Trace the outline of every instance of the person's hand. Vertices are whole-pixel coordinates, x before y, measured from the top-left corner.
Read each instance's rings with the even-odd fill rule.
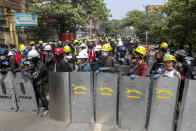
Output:
[[[135,79],[136,77],[136,75],[135,74],[131,74],[130,77],[131,79]]]
[[[96,70],[95,73],[98,74],[99,72],[99,70]]]
[[[155,74],[154,76],[153,74],[153,78],[157,79],[161,77],[160,76],[159,74]]]

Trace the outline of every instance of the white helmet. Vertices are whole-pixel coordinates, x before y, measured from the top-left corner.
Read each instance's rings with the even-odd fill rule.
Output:
[[[44,49],[42,50],[47,51],[51,51],[52,49],[51,45],[45,45]]]
[[[39,57],[39,53],[35,50],[31,50],[28,54],[28,56],[27,54],[28,59],[33,59],[31,58]]]
[[[101,45],[95,45],[97,46],[93,49],[96,51],[100,51],[102,47]]]
[[[8,56],[14,56],[14,54],[10,51],[9,50]]]
[[[43,43],[42,47],[45,47],[47,44],[48,43]]]
[[[83,51],[80,51],[78,56],[76,57],[79,58],[87,58],[88,60],[89,56],[89,55],[86,50],[81,50]]]
[[[123,46],[123,45],[122,41],[119,41],[117,45],[117,47]]]
[[[85,47],[87,46],[83,43],[78,47]]]

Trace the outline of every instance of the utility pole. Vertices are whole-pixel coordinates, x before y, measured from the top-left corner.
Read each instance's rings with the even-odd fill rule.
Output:
[[[148,32],[146,30],[146,46],[148,43]]]

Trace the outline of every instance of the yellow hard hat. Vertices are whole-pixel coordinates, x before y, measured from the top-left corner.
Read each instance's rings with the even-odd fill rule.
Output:
[[[74,40],[74,43],[78,43],[78,40]]]
[[[145,47],[141,46],[139,46],[136,48],[136,52],[137,52],[143,55],[144,57],[146,55],[146,51]]]
[[[83,41],[80,41],[80,43],[83,43]]]
[[[106,45],[105,43],[102,47],[102,51],[107,52],[113,51],[112,50],[112,48],[108,42]]]
[[[171,55],[172,54],[168,54],[164,56],[164,60],[165,62],[168,61],[175,61],[176,63],[176,59],[175,56]]]
[[[54,44],[52,43],[54,42],[49,42],[50,45]]]
[[[20,44],[20,52],[21,52],[26,49],[28,48],[23,44]]]
[[[169,45],[165,42],[164,42],[160,45],[160,49],[163,48],[167,48],[168,46]]]
[[[117,41],[120,41],[118,42],[122,41],[121,38],[118,38]]]
[[[35,45],[35,42],[31,42],[30,45]]]
[[[39,43],[41,46],[44,42],[43,41],[39,41]]]
[[[71,52],[71,48],[69,46],[65,46],[64,48],[64,52],[67,53]]]

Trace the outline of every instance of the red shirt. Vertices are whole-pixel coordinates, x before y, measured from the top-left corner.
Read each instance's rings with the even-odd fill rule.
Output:
[[[146,62],[144,61],[140,62],[142,63],[134,62],[133,62],[130,69],[129,74],[134,74],[140,77],[146,77],[148,70],[148,66]]]

